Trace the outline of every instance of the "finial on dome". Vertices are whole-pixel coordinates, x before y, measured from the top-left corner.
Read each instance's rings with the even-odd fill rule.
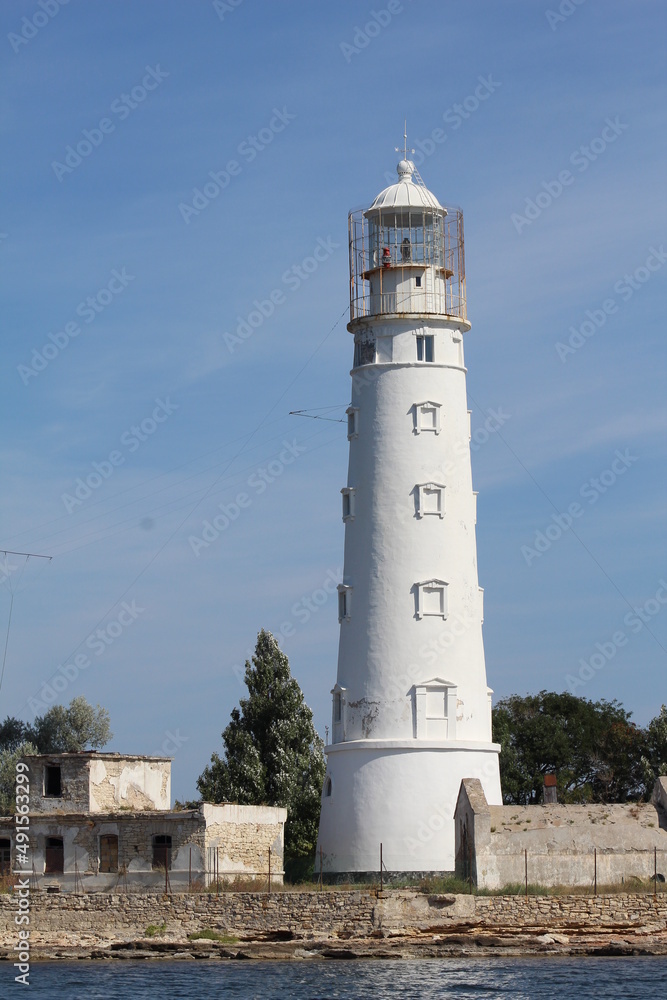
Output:
[[[416,152],[414,148],[408,149],[407,142],[407,119],[404,122],[404,145],[402,151],[400,147],[395,147],[395,151],[403,153],[403,157],[397,166],[397,171],[400,182],[411,181],[415,166],[408,158],[408,154]]]
[[[406,159],[402,159],[397,165],[397,171],[399,182],[412,182],[412,175],[415,169],[414,163]]]

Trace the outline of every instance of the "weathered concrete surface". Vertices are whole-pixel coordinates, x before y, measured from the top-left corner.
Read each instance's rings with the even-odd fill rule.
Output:
[[[396,890],[379,897],[374,891],[347,891],[260,894],[182,895],[161,898],[144,895],[49,896],[39,893],[31,898],[31,952],[33,958],[241,958],[284,959],[442,956],[446,955],[605,954],[667,954],[667,894],[628,894],[592,897],[575,896],[547,897],[426,895],[410,890]],[[14,960],[16,898],[4,895],[0,899],[0,960]],[[187,941],[187,935],[209,929],[225,936],[225,942]],[[145,937],[146,927],[164,925],[164,933],[156,938]]]
[[[22,761],[29,767],[30,811],[36,813],[106,812],[121,808],[138,811],[153,810],[168,810],[170,806],[171,784],[171,758],[86,751],[87,752],[26,756]],[[45,770],[49,767],[61,768],[61,795],[47,794]]]
[[[529,883],[543,885],[593,885],[596,876],[599,885],[645,880],[653,876],[655,864],[659,874],[667,878],[667,813],[662,803],[667,801],[667,779],[662,778],[656,785],[651,803],[576,805],[488,806],[479,779],[466,779],[462,782],[456,809],[457,875],[468,878],[472,864],[472,877],[478,886],[493,889],[524,881],[527,861]]]

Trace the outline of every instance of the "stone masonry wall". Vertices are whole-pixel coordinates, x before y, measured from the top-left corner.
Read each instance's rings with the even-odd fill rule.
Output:
[[[389,891],[380,899],[370,891],[335,891],[261,894],[257,893],[184,894],[161,897],[142,894],[51,895],[31,893],[30,926],[32,944],[48,943],[50,936],[68,940],[72,944],[91,936],[107,941],[141,939],[148,925],[166,923],[166,934],[181,937],[208,928],[243,938],[282,933],[298,938],[325,936],[364,937],[375,931],[402,933],[494,929],[570,931],[582,927],[589,933],[610,928],[667,930],[667,893],[659,894],[655,901],[650,893],[592,897],[574,896],[550,897],[499,897],[427,895],[408,890]],[[15,940],[17,900],[9,894],[0,896],[0,946],[7,947]]]

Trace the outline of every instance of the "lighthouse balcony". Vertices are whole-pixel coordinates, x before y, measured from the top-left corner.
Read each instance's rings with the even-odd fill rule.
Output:
[[[463,216],[458,208],[443,209],[436,201],[434,206],[377,208],[349,213],[349,240],[351,285],[350,322],[372,316],[437,315],[466,320],[466,308]]]

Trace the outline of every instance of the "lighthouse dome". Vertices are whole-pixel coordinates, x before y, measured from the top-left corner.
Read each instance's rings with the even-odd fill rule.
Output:
[[[406,159],[402,159],[397,166],[398,182],[389,186],[379,193],[368,210],[410,207],[435,209],[443,212],[447,211],[440,204],[435,196],[421,183],[415,183],[413,176],[415,169],[414,163]]]

